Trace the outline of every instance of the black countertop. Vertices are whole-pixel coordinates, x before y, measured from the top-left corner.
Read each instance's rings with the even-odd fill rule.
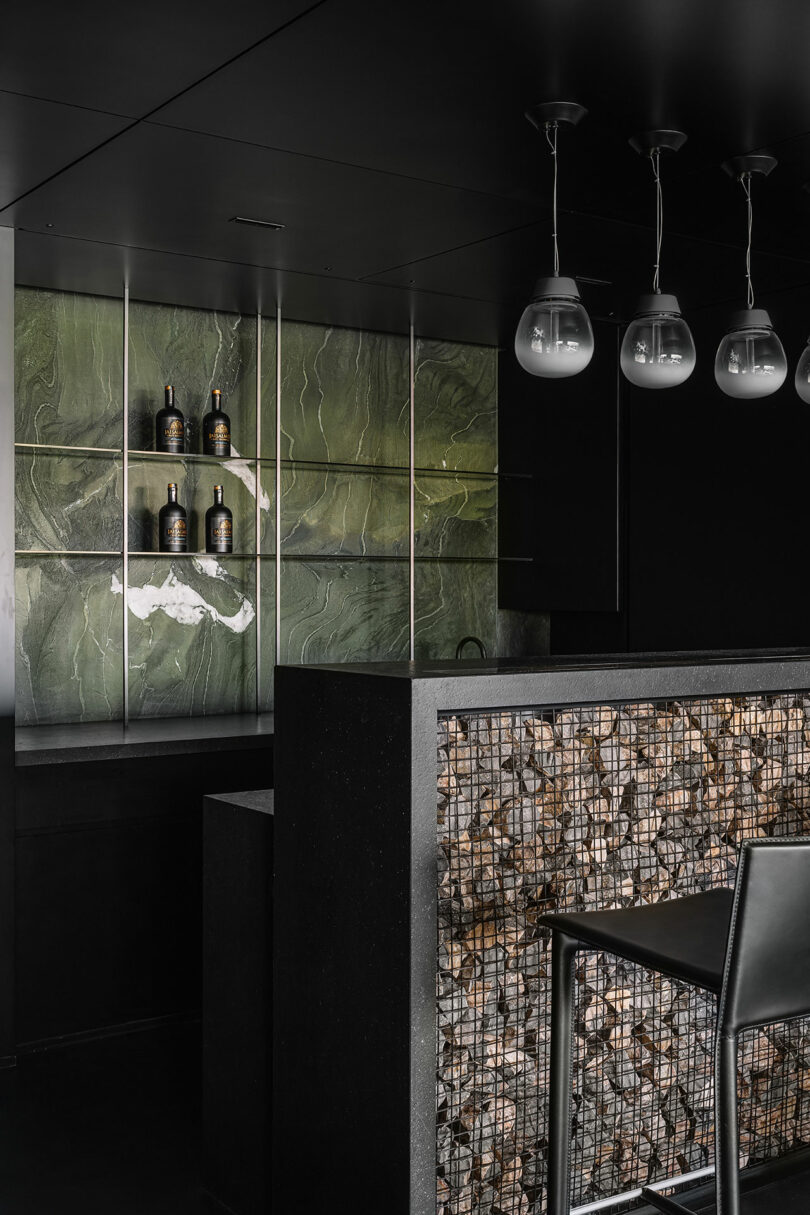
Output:
[[[354,686],[355,703],[362,703],[364,697],[375,698],[374,684],[387,684],[392,697],[410,695],[414,712],[461,711],[510,706],[542,706],[656,700],[675,698],[800,692],[810,689],[810,647],[786,649],[617,654],[504,659],[278,666],[276,672],[278,702],[289,696],[316,697],[326,693],[325,681],[339,680]]]
[[[626,670],[759,664],[779,662],[797,663],[810,661],[810,647],[754,650],[649,652],[590,655],[571,655],[510,658],[408,661],[334,664],[310,664],[313,669],[402,679],[414,681],[459,677],[559,673],[569,671]]]
[[[82,723],[62,725],[21,727],[16,730],[16,766],[123,759],[187,753],[240,750],[272,746],[274,729],[273,713],[258,715],[253,714],[142,720],[124,726],[122,722]]]

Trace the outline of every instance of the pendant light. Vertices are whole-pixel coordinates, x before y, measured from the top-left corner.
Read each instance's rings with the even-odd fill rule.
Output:
[[[683,132],[672,130],[654,130],[632,138],[629,142],[636,152],[650,159],[655,185],[656,209],[656,242],[652,292],[639,297],[634,316],[627,328],[621,345],[620,360],[622,372],[630,382],[642,388],[657,389],[672,387],[682,383],[692,374],[696,359],[694,343],[689,327],[681,315],[677,297],[671,294],[662,294],[660,288],[660,267],[663,225],[663,197],[660,173],[660,154],[662,150],[678,151],[688,138]]]
[[[794,382],[797,394],[804,403],[810,404],[810,338],[808,338],[807,343],[798,361],[795,373]],[[810,193],[810,183],[806,182],[802,188],[805,193]]]
[[[751,275],[751,256],[753,215],[751,187],[753,174],[767,176],[777,164],[776,159],[768,155],[744,155],[725,162],[722,168],[742,185],[747,207],[747,246],[746,257],[747,307],[732,314],[729,329],[721,341],[715,359],[715,380],[725,395],[739,399],[753,399],[767,396],[778,390],[786,378],[787,368],[785,353],[780,340],[773,329],[768,311],[754,307],[754,294]]]
[[[803,402],[810,404],[810,338],[800,357],[796,369],[794,382],[797,394]]]
[[[557,231],[557,135],[561,123],[576,125],[587,112],[583,107],[571,102],[553,102],[539,105],[525,113],[529,121],[546,135],[553,162],[553,275],[538,279],[530,302],[522,314],[515,337],[515,354],[520,365],[530,374],[548,378],[561,378],[578,374],[589,364],[593,354],[594,344],[592,327],[573,278],[560,276]]]

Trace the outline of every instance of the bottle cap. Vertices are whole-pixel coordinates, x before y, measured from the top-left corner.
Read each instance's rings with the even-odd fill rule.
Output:
[[[223,487],[220,485],[215,485],[214,487],[214,491],[217,492],[217,491],[222,492]]]
[[[176,483],[168,483],[168,489],[176,489],[177,487]]]
[[[217,388],[212,390],[212,395],[217,396],[221,396],[221,390]]]

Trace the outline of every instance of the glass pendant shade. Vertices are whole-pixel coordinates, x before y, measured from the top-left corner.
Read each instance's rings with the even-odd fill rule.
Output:
[[[733,314],[731,327],[720,342],[715,360],[715,381],[726,395],[739,399],[751,399],[765,397],[777,391],[784,382],[787,374],[787,361],[781,341],[773,330],[768,312],[763,309],[748,308]]]
[[[810,404],[810,339],[808,339],[808,343],[801,355],[796,368],[795,379],[795,386],[797,393],[803,402]]]
[[[515,339],[515,354],[520,365],[530,374],[547,378],[561,378],[578,374],[590,363],[594,349],[593,331],[588,315],[580,300],[576,284],[572,278],[554,276],[538,279],[532,300],[524,311],[518,326]]]
[[[676,386],[684,382],[692,373],[696,360],[695,346],[689,327],[681,315],[677,298],[673,295],[657,293],[641,295],[635,314],[626,331],[621,345],[620,360],[622,372],[630,382],[642,388],[657,389]]]

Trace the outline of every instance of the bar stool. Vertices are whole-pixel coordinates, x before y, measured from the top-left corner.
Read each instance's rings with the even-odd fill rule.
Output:
[[[735,888],[714,890],[653,905],[617,910],[545,915],[539,921],[552,929],[552,1002],[549,1134],[548,1215],[569,1215],[569,1182],[571,1117],[572,1034],[575,957],[579,949],[602,950],[717,994],[714,1067],[716,1215],[740,1215],[737,1077],[737,1044],[739,1031],[810,1013],[810,838],[747,841],[742,844]],[[688,1207],[646,1188],[641,1195],[657,1209],[672,1215],[688,1215]]]

